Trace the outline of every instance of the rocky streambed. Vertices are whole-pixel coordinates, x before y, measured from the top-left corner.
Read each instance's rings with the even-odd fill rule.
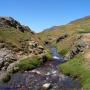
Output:
[[[58,69],[59,68],[58,66],[63,63],[64,63],[64,62],[63,58],[59,55],[58,54],[55,48],[51,48],[52,56],[52,60],[46,62],[45,64],[38,68],[31,70],[32,71],[19,72],[13,75],[11,79],[8,83],[0,84],[0,90],[81,90],[81,86],[79,81],[78,80],[74,80],[73,78],[63,75]]]

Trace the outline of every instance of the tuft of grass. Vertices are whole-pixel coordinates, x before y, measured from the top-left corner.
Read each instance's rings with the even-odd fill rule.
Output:
[[[17,66],[19,67],[19,71],[21,71],[30,70],[35,68],[41,65],[42,64],[42,60],[37,56],[33,56],[35,57],[28,58],[21,60]]]
[[[47,60],[50,60],[52,57],[51,53],[48,49],[46,54]]]
[[[58,53],[60,53],[60,54],[65,56],[68,52],[68,49],[64,49],[60,50],[59,48]]]
[[[90,70],[87,70],[84,66],[84,61],[85,63],[83,56],[81,55],[79,55],[69,61],[61,65],[60,64],[60,68],[64,74],[69,75],[75,78],[79,78],[79,80],[80,80],[83,87],[83,90],[90,90]]]

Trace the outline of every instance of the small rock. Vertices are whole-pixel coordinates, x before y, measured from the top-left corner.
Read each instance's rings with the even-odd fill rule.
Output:
[[[44,50],[43,46],[39,45],[38,48],[42,50]]]
[[[48,72],[46,74],[47,76],[51,74],[52,73]]]
[[[25,71],[26,74],[28,71]]]
[[[31,72],[39,74],[41,74],[40,71],[34,70],[31,71]]]
[[[56,71],[52,71],[52,74],[56,74],[58,72]]]
[[[47,83],[43,84],[42,88],[43,86],[43,89],[48,90],[50,88],[51,84],[50,83]]]

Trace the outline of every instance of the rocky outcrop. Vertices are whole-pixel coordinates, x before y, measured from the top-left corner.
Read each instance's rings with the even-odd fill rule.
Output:
[[[13,51],[6,48],[5,47],[0,49],[0,80],[2,81],[6,81],[8,79],[8,75],[9,77],[13,74],[11,73],[17,72],[19,68],[16,66],[19,62],[21,60],[24,58],[31,57],[34,55],[37,55],[41,57],[43,61],[43,63],[46,59],[46,57],[42,56],[46,54],[45,51],[45,50],[42,45],[41,45],[36,41],[28,41],[28,49],[27,47],[28,53],[25,55],[26,54],[21,51],[20,50],[21,54],[18,56],[18,52],[13,52]]]
[[[2,80],[6,82],[7,81],[10,79],[10,74],[12,73],[10,73],[13,68],[12,69],[8,69],[9,65],[17,61],[16,55],[10,50],[6,48],[1,48],[0,51],[0,81],[2,81]],[[14,68],[14,65],[13,66]]]
[[[21,31],[22,32],[26,31],[30,31],[30,28],[27,26],[22,25],[17,21],[11,17],[0,17],[0,27],[4,27],[8,28],[13,27]]]
[[[17,60],[14,53],[12,53],[12,51],[5,48],[2,48],[0,51],[0,69],[1,69],[5,70],[9,65],[11,63]]]
[[[72,58],[85,50],[86,44],[83,42],[79,42],[73,46],[70,51],[65,57],[65,60],[69,60],[72,59]]]
[[[76,40],[71,47],[70,51],[66,54],[65,59],[66,60],[72,59],[72,58],[81,53],[86,53],[84,52],[90,49],[90,34],[89,33],[87,34],[79,35]]]
[[[0,43],[0,49],[3,48],[4,48],[5,44],[4,43]]]
[[[11,17],[0,17],[0,26],[3,25],[1,26],[7,25],[8,28],[8,26],[12,27],[17,28],[17,26],[21,27],[20,23],[16,21],[16,20]]]
[[[4,78],[5,81],[6,77],[8,77],[8,75],[10,76],[13,72],[17,72],[18,71],[18,67],[16,65],[20,62],[18,61],[22,60],[26,58],[29,58],[35,56],[37,56],[44,60],[45,62],[46,58],[47,57],[44,57],[47,53],[46,49],[45,49],[43,44],[38,38],[36,34],[32,31],[30,29],[28,26],[21,25],[20,23],[11,17],[0,17],[0,80],[2,80]]]
[[[29,52],[35,54],[36,55],[41,54],[45,54],[45,50],[43,46],[38,43],[40,42],[34,41],[30,41],[28,42],[29,44],[28,49],[29,47]]]
[[[58,38],[57,37],[56,43],[57,43],[68,37],[68,35],[66,34],[64,35],[63,35]]]

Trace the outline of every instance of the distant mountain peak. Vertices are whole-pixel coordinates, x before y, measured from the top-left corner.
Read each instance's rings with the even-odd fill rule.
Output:
[[[30,31],[30,28],[27,26],[21,25],[18,21],[11,17],[5,17],[7,16],[4,17],[0,16],[0,27],[13,27],[23,32],[26,30],[26,31]]]
[[[85,20],[90,19],[90,16],[86,16],[72,21],[68,24],[73,24],[74,23],[82,21],[80,20]]]
[[[0,19],[4,19],[12,21],[12,20],[16,20],[14,18],[5,16],[4,17],[0,16]]]

